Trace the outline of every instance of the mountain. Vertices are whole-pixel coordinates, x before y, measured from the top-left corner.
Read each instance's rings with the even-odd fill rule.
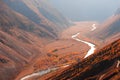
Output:
[[[88,1],[89,0],[76,0],[78,1],[70,0],[49,0],[55,7],[56,8],[63,14],[69,18],[73,21],[94,21],[103,22],[105,20],[114,13],[115,9],[117,9],[120,5],[120,1],[116,0],[117,1],[104,0],[106,1],[99,0],[101,1],[95,0],[90,1],[92,0]],[[107,6],[106,8],[106,3],[108,3]],[[103,14],[101,13],[102,11],[103,13]]]
[[[119,7],[116,11],[115,15],[120,15],[120,9]]]
[[[57,10],[52,7],[48,4],[48,2],[44,0],[31,0],[30,2],[29,0],[4,0],[4,1],[9,6],[9,8],[11,8],[13,10],[18,13],[22,15],[31,21],[41,26],[41,27],[45,29],[48,29],[48,31],[56,31],[57,32],[58,30],[56,31],[56,27],[57,29],[60,29],[60,28],[67,27],[69,25],[67,21],[59,12],[56,11]],[[59,28],[57,28],[57,26],[59,26]]]
[[[102,24],[99,26],[101,28],[99,29],[94,32],[93,32],[92,36],[94,36],[98,39],[104,40],[108,41],[117,40],[120,36],[120,9],[117,9],[116,13],[107,20]],[[111,39],[112,39],[113,40],[111,40]]]
[[[23,68],[27,66],[39,57],[40,58],[44,58],[43,56],[47,55],[46,54],[43,47],[46,44],[53,41],[58,38],[59,32],[68,27],[69,23],[60,13],[53,8],[44,0],[0,0],[0,67],[0,80],[13,80],[23,69]]]
[[[90,57],[87,58],[78,63],[71,65],[71,66],[61,70],[56,71],[52,73],[46,75],[40,78],[39,80],[119,80],[120,78],[120,39],[117,40],[101,49],[95,52],[95,54],[90,56]]]

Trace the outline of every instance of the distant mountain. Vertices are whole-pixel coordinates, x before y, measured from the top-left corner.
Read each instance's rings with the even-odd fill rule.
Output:
[[[99,0],[91,0],[93,1],[89,0],[91,1],[85,0],[75,0],[77,1],[71,0],[47,0],[49,1],[63,14],[74,21],[98,21],[103,22],[105,20],[114,13],[115,9],[117,9],[120,5],[120,1],[118,0],[114,1],[110,0],[103,0],[105,1],[101,0],[97,1]],[[107,6],[106,8],[106,4],[107,2]]]
[[[119,80],[120,78],[120,39],[119,39],[114,42],[101,49],[94,54],[78,63],[75,64],[65,69],[60,70],[46,75],[39,79],[40,80]]]
[[[120,15],[120,8],[118,8],[115,14],[116,15]]]
[[[99,31],[97,36],[99,37],[97,38],[105,39],[116,36],[116,35],[120,34],[119,31],[120,33],[120,15],[117,15],[112,17],[107,21],[102,25],[102,26],[106,27],[101,30],[100,29],[100,33]]]
[[[60,29],[68,26],[69,24],[65,18],[55,9],[49,5],[47,1],[43,0],[29,0],[31,1],[27,0],[4,0],[4,1],[8,6],[10,8],[15,12],[20,14],[31,21],[40,26],[40,27],[45,29],[49,31],[52,31],[52,33],[56,32],[54,31],[58,32],[58,28],[60,32]],[[59,29],[58,27],[59,25]],[[57,31],[56,30],[57,28]]]
[[[44,0],[0,0],[0,67],[0,80],[13,80],[19,73],[23,68],[24,67],[36,59],[37,59],[37,57],[41,58],[46,55],[45,54],[43,51],[44,51],[43,46],[49,42],[50,42],[58,38],[58,36],[59,32],[68,27],[69,23],[60,13],[53,8]]]
[[[94,36],[98,39],[100,39],[104,41],[109,41],[107,40],[112,41],[113,41],[119,38],[120,38],[120,9],[117,9],[117,10],[113,16],[112,16],[107,20],[99,26],[98,25],[99,30],[98,28],[95,32],[93,32],[91,36]]]

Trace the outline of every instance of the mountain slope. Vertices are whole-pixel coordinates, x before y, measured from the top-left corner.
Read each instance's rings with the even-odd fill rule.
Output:
[[[92,36],[94,36],[98,39],[110,41],[111,39],[116,40],[120,37],[120,13],[119,8],[114,15],[107,20],[101,25],[99,26],[100,28],[94,32],[93,31]]]
[[[4,0],[5,3],[11,8],[15,11],[21,14],[26,17],[30,20],[36,23],[37,24],[38,24],[42,27],[49,30],[50,31],[56,31],[57,33],[56,29],[59,29],[63,27],[63,28],[68,26],[69,24],[65,18],[58,12],[57,13],[56,9],[52,8],[48,3],[47,1],[43,0]],[[59,28],[56,27],[59,26]]]
[[[98,51],[93,55],[87,58],[82,61],[71,66],[65,69],[57,71],[54,74],[54,72],[50,74],[46,75],[39,79],[40,80],[44,80],[42,79],[47,80],[119,80],[120,78],[120,39],[112,43]]]
[[[67,27],[67,24],[57,22],[62,25],[61,26],[56,24],[47,18],[46,19],[45,15],[42,15],[42,12],[38,10],[38,12],[32,8],[36,8],[39,9],[36,6],[28,4],[32,1],[34,2],[34,0],[29,1],[15,0],[1,0],[0,3],[0,67],[0,80],[12,80],[22,71],[24,67],[28,65],[38,58],[38,57],[42,59],[46,54],[43,47],[46,44],[58,38],[58,32],[59,28],[60,30],[64,29]],[[64,21],[66,19],[62,17],[51,16],[50,14],[52,20],[52,17],[56,17],[56,20],[60,20],[59,19]],[[53,15],[52,13],[56,12],[56,15],[60,15],[59,14],[59,13],[57,14],[56,10],[52,11],[54,12],[50,12],[46,13],[46,15],[50,13]],[[46,5],[45,1],[42,5]],[[42,3],[38,2],[39,3],[41,4]],[[62,29],[60,28],[62,27]],[[47,9],[47,6],[46,7]],[[44,11],[44,8],[43,9]]]
[[[98,38],[105,39],[106,39],[114,36],[118,34],[119,34],[120,30],[120,15],[115,15],[117,16],[112,17],[107,21],[109,22],[104,23],[103,26],[105,26],[105,29],[104,29],[100,31],[98,36],[100,37]]]

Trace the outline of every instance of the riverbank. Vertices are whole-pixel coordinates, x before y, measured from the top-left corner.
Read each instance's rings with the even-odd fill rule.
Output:
[[[50,69],[40,71],[36,73],[33,73],[22,78],[19,80],[26,80],[39,76],[39,77],[51,72],[59,69],[62,68],[68,67],[70,65],[65,65],[60,67],[48,68]],[[86,58],[94,53],[96,49],[94,44],[91,43],[80,39],[78,38],[76,37],[78,37],[80,33],[76,33],[76,34],[71,36],[71,38],[79,42],[81,42],[87,44],[90,48],[84,58]],[[90,30],[93,31],[94,31],[96,28],[94,23],[92,26],[93,28]],[[93,26],[94,26],[95,27],[93,27]],[[93,29],[94,29],[94,30],[93,30]]]
[[[84,41],[76,37],[81,33],[78,33],[74,35],[73,34],[72,39],[73,39],[77,41],[83,42],[83,43],[87,44],[90,48],[88,52],[87,53],[84,58],[86,58],[94,53],[96,49],[94,44],[90,43],[91,42]]]
[[[15,80],[19,80],[24,77],[28,75],[30,75],[34,72],[36,73],[42,71],[47,71],[49,67],[50,68],[57,68],[53,66],[60,66],[58,67],[62,66],[61,67],[65,65],[66,64],[73,64],[82,60],[83,59],[84,59],[88,52],[91,48],[88,44],[84,44],[86,43],[79,41],[74,40],[76,39],[71,38],[75,33],[79,33],[79,35],[75,38],[81,39],[81,40],[89,42],[96,45],[96,47],[97,47],[96,43],[92,42],[92,40],[91,40],[84,35],[87,33],[91,33],[93,28],[93,24],[96,24],[95,26],[97,26],[97,24],[94,22],[77,22],[76,24],[62,32],[60,38],[54,42],[46,45],[44,48],[47,54],[48,55],[41,60],[40,58],[31,65],[31,67],[26,67],[18,76]],[[44,69],[42,69],[43,67],[44,65]],[[32,80],[34,80],[33,78]]]

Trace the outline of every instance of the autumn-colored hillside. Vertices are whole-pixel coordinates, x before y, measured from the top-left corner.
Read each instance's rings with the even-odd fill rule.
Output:
[[[62,31],[62,29],[65,29],[69,24],[65,18],[64,17],[60,17],[61,15],[60,13],[53,8],[46,2],[43,0],[4,0],[0,0],[0,67],[0,80],[12,80],[22,71],[24,67],[28,66],[29,64],[34,62],[38,57],[42,59],[46,54],[43,47],[44,45],[53,41],[57,39],[58,37],[58,33]],[[48,9],[49,8],[53,10],[51,11],[46,9]],[[41,5],[42,3],[42,7]]]
[[[42,76],[44,77],[40,77],[41,75],[37,76],[37,79],[45,80],[48,79],[58,80],[61,79],[87,79],[92,78],[96,79],[101,77],[106,79],[106,78],[114,74],[118,74],[119,70],[118,66],[120,49],[120,40],[118,40],[111,44],[98,51],[93,55],[85,59],[84,58],[87,52],[89,52],[91,48],[90,43],[94,45],[94,51],[104,46],[100,44],[104,42],[109,42],[109,43],[117,39],[120,37],[120,26],[119,28],[120,23],[120,19],[119,8],[118,10],[114,16],[113,16],[107,21],[101,25],[97,22],[96,21],[74,22],[70,23],[63,15],[49,4],[49,1],[45,0],[0,0],[0,80],[19,80],[31,74],[53,68],[53,67],[61,69],[59,70],[52,70],[56,72],[57,73],[52,73]],[[77,36],[75,40],[72,36]],[[80,33],[79,35],[75,35],[76,33]],[[101,65],[106,65],[107,63],[107,66],[102,66],[101,68]],[[29,79],[36,78],[36,77],[33,76],[33,77]],[[117,68],[115,67],[116,65],[117,63]],[[103,45],[109,44],[107,43]],[[106,73],[110,73],[109,75]],[[113,69],[113,71],[110,70]],[[65,67],[67,66],[68,68]],[[67,69],[62,69],[65,68]]]
[[[120,8],[118,8],[116,12],[114,14],[101,24],[99,25],[97,30],[93,32],[88,34],[90,37],[91,39],[91,37],[100,41],[103,41],[105,45],[105,43],[110,43],[115,40],[119,39],[120,35]]]
[[[85,59],[80,62],[73,65],[65,69],[59,70],[55,72],[48,74],[38,79],[39,80],[119,80],[120,78],[120,39],[116,41],[101,49],[95,52],[95,54]]]

